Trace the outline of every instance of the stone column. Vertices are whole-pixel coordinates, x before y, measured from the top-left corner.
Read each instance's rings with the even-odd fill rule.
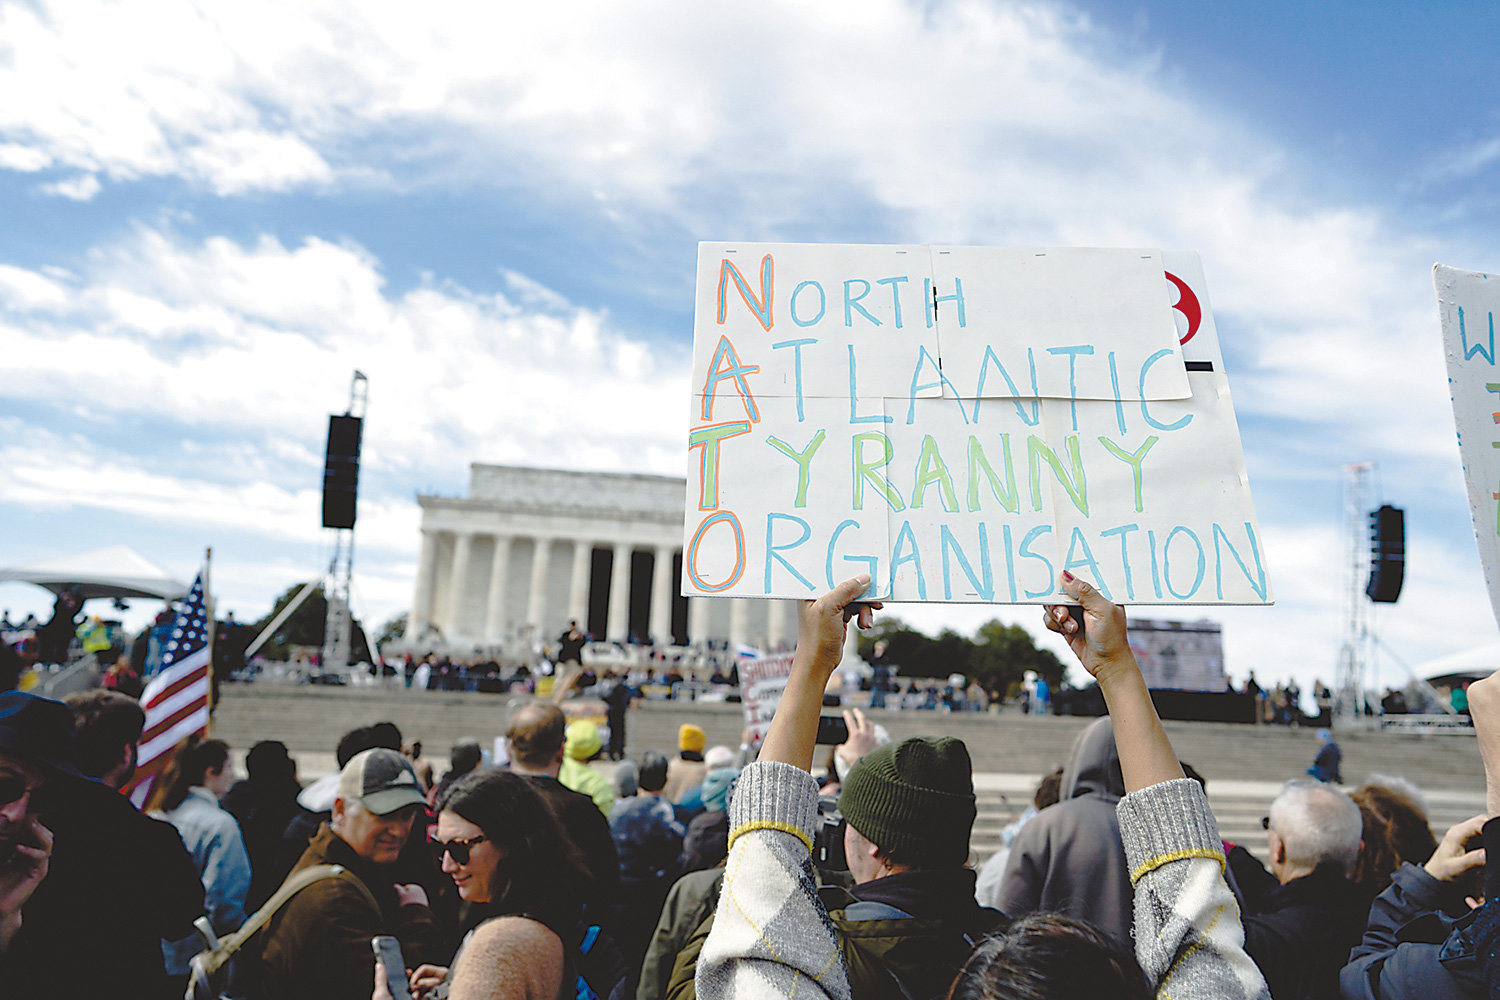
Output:
[[[545,604],[548,566],[552,539],[539,537],[534,540],[533,562],[531,569],[527,616],[527,622],[537,629],[537,638],[543,639]]]
[[[451,642],[456,640],[463,632],[463,624],[462,609],[467,590],[467,581],[472,552],[473,536],[471,532],[462,531],[455,533],[454,557],[451,571],[447,616],[443,626],[445,639]]]
[[[618,544],[614,546],[607,619],[606,638],[625,640],[629,633],[629,601],[632,546],[627,544]]]
[[[568,612],[570,619],[580,622],[580,628],[586,630],[590,587],[592,541],[575,540],[570,585]]]
[[[790,601],[773,599],[767,602],[767,624],[765,646],[764,651],[769,654],[777,651],[782,640],[786,639],[786,613],[790,606]]]
[[[687,637],[689,645],[707,642],[711,637],[709,633],[709,614],[710,606],[707,599],[691,595],[688,599],[687,630]]]
[[[486,605],[484,639],[489,642],[500,642],[504,638],[506,587],[509,575],[509,560],[513,539],[509,536],[496,536],[495,540]]]
[[[742,598],[730,598],[729,653],[730,658],[738,656],[739,648],[746,640],[747,621],[749,608],[747,600]]]
[[[671,627],[672,601],[672,567],[674,548],[670,546],[658,546],[655,550],[652,580],[652,599],[650,607],[649,634],[662,646],[672,646]]]
[[[432,622],[432,600],[437,558],[437,531],[423,528],[421,532],[421,546],[412,607],[408,622],[407,640],[415,640]]]

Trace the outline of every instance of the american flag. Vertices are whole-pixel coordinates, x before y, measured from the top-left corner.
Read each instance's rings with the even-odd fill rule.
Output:
[[[136,775],[129,797],[139,806],[144,803],[158,774],[166,767],[177,744],[189,735],[205,732],[209,721],[210,669],[211,664],[210,629],[204,594],[203,577],[200,573],[178,615],[163,654],[160,670],[144,690],[140,701],[147,717],[138,750]]]

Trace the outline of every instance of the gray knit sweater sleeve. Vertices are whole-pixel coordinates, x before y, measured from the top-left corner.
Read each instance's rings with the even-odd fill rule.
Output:
[[[1243,949],[1244,937],[1238,906],[1223,877],[1224,853],[1215,820],[1199,783],[1187,778],[1160,783],[1127,795],[1116,807],[1134,892],[1134,931],[1137,958],[1160,997],[1176,1000],[1231,1000],[1269,997],[1263,976]]]
[[[722,891],[712,928],[697,962],[694,987],[700,1000],[752,1000],[793,997],[803,1000],[850,1000],[850,990],[831,921],[817,896],[809,852],[817,816],[817,789],[808,772],[777,762],[750,763],[738,780],[730,808],[729,852]]]

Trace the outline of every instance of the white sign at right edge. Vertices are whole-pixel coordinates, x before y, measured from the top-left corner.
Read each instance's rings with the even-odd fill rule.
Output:
[[[1456,269],[1439,264],[1434,266],[1434,281],[1443,333],[1444,349],[1452,401],[1473,524],[1493,610],[1500,623],[1500,370],[1496,359],[1495,315],[1500,312],[1500,275]]]

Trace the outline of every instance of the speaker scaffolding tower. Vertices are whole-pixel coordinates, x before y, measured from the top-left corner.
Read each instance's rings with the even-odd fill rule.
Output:
[[[1373,625],[1373,610],[1365,591],[1368,573],[1370,492],[1376,464],[1365,462],[1342,466],[1342,486],[1341,490],[1344,576],[1343,599],[1344,632],[1336,671],[1334,728],[1344,730],[1362,727],[1364,720],[1366,670],[1373,664],[1373,653],[1377,639]]]
[[[327,602],[322,658],[324,669],[343,670],[350,661],[352,621],[350,610],[350,597],[354,548],[353,516],[348,527],[330,528],[334,533],[334,547],[325,587]],[[345,416],[362,420],[366,409],[368,386],[367,376],[356,369],[352,378],[349,403]],[[354,456],[357,479],[358,452]]]

